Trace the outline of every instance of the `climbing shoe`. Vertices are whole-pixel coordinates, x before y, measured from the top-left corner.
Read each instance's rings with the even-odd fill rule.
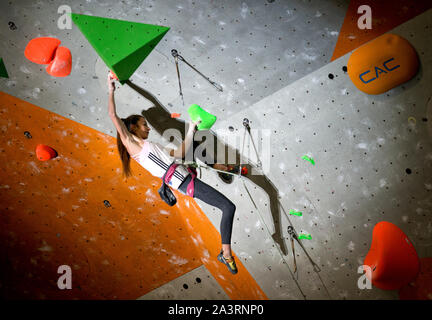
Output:
[[[238,272],[234,258],[234,257],[229,258],[225,258],[223,255],[223,251],[221,251],[217,258],[220,262],[226,265],[228,269],[232,274],[236,274]]]

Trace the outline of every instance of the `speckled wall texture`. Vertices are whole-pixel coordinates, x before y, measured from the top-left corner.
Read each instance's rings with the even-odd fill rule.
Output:
[[[220,238],[219,234],[194,202],[177,192],[178,206],[170,207],[161,200],[157,192],[161,181],[152,176],[132,160],[131,167],[136,176],[123,180],[120,170],[121,166],[115,139],[99,132],[4,93],[0,92],[1,113],[0,122],[1,131],[0,146],[1,176],[0,195],[0,234],[1,293],[4,298],[61,299],[135,299],[156,288],[204,264],[232,299],[264,299],[265,295],[256,284],[244,267],[239,262],[240,277],[231,279],[225,267],[211,259],[218,254]],[[71,290],[60,290],[57,286],[57,268],[62,265],[69,265],[72,270],[73,285]],[[51,146],[59,153],[56,158],[43,162],[36,159],[35,148],[39,143]],[[23,133],[30,132],[31,138]]]

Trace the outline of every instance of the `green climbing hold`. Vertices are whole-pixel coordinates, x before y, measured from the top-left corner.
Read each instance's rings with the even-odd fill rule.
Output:
[[[192,121],[202,120],[201,121],[201,122],[198,126],[198,130],[209,130],[213,125],[216,121],[217,117],[213,115],[204,110],[199,106],[195,104],[193,104],[188,108],[188,112],[190,116]]]
[[[297,212],[293,210],[290,210],[289,214],[298,216],[302,216],[302,212]]]
[[[136,70],[169,30],[169,27],[146,24],[121,20],[71,13],[72,20],[108,67],[111,70],[116,74],[121,84],[124,84]]]
[[[302,239],[311,240],[312,238],[310,234],[300,234],[298,237],[298,239]]]
[[[7,78],[9,78],[7,71],[2,58],[0,58],[0,77]]]
[[[308,161],[312,164],[315,165],[315,161],[311,158],[305,155],[305,156],[302,157],[302,159]]]

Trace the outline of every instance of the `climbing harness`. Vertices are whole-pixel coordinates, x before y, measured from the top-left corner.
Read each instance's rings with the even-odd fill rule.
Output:
[[[177,50],[172,48],[171,53],[175,60],[176,67],[179,85],[180,95],[182,99],[183,105],[184,107],[184,99],[181,85],[180,74],[178,63],[179,60],[185,63],[200,75],[205,79],[220,92],[224,92],[222,86],[211,80],[199,71],[189,63],[180,55],[179,55]]]
[[[173,206],[177,202],[176,198],[174,194],[168,185],[175,171],[179,164],[173,162],[167,169],[162,179],[162,185],[158,191],[163,201],[165,201],[168,205]],[[195,180],[197,173],[194,167],[189,167],[188,165],[187,169],[191,176],[191,180],[187,187],[187,195],[193,198],[194,194],[194,190]]]

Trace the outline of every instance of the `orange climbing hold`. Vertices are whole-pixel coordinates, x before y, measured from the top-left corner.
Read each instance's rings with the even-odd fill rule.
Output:
[[[40,144],[36,146],[36,154],[37,158],[41,161],[46,161],[56,157],[57,156],[57,152],[52,148],[46,145]]]
[[[171,113],[171,118],[178,118],[182,115],[181,114],[177,113]]]
[[[41,37],[30,40],[25,49],[24,53],[26,58],[35,63],[40,64],[47,64],[51,62],[54,58],[55,53],[57,49],[61,42],[61,41],[55,38],[49,37]]]
[[[349,77],[357,88],[365,93],[374,95],[383,93],[411,79],[417,73],[419,66],[419,60],[416,52],[412,45],[405,39],[396,34],[386,34],[360,47],[353,52],[350,57],[347,64]]]
[[[64,77],[69,75],[71,71],[72,65],[72,57],[71,53],[69,49],[65,47],[58,47],[54,58],[47,67],[46,69],[47,73],[53,76],[58,77]]]
[[[415,279],[419,272],[420,265],[418,256],[414,247],[404,232],[395,225],[389,222],[382,221],[375,225],[373,231],[371,247],[363,263],[371,268],[372,284],[377,287],[384,290],[398,290]],[[367,278],[371,275],[365,270]]]

